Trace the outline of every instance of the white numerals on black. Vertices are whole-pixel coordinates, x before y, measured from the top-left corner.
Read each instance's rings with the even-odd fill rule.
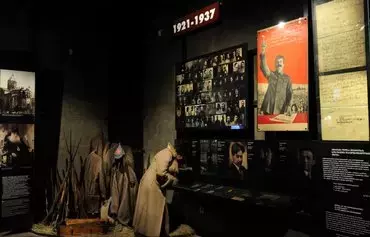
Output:
[[[201,13],[199,16],[199,21],[201,24],[204,20],[204,13]]]
[[[181,30],[185,30],[186,28],[186,22],[184,21],[182,21],[181,25],[182,23],[182,27]]]
[[[210,13],[210,19],[213,19],[215,11],[215,8],[214,8],[209,11]]]
[[[207,10],[204,14],[204,20],[207,21],[210,19],[210,12],[208,11]]]
[[[175,33],[186,30],[186,29],[190,28],[193,24],[195,25],[202,24],[202,23],[210,20],[213,19],[215,12],[216,8],[214,8],[210,10],[195,16],[194,19],[194,23],[192,20],[190,23],[190,19],[186,19],[186,21],[183,21],[178,23],[174,25],[173,26],[174,33]]]

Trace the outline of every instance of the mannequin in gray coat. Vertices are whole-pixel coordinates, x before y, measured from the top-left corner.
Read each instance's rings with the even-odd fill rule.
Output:
[[[126,225],[130,225],[132,221],[134,213],[137,193],[138,187],[138,183],[136,175],[133,169],[134,167],[134,161],[132,152],[131,148],[127,146],[123,146],[119,145],[114,153],[114,161],[111,174],[111,201],[109,210],[110,214],[109,216],[119,224]]]

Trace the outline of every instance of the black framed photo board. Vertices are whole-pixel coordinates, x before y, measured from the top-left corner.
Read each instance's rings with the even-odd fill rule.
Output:
[[[20,70],[0,69],[0,150],[1,192],[1,223],[3,228],[12,228],[16,222],[17,228],[29,227],[32,223],[32,215],[31,211],[33,166],[35,145],[35,109],[36,103],[35,99],[36,95],[35,89],[36,85],[36,72],[25,70]]]
[[[179,130],[192,128],[193,129],[222,129],[226,130],[231,129],[245,129],[247,122],[246,108],[247,104],[247,45],[245,44],[202,56],[180,63],[176,65],[176,129]]]

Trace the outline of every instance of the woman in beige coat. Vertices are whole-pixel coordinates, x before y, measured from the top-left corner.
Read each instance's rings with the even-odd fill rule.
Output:
[[[150,237],[157,237],[162,234],[167,235],[169,234],[169,226],[168,211],[166,206],[165,189],[168,187],[177,183],[177,178],[175,177],[178,172],[178,167],[177,160],[182,158],[176,151],[170,143],[167,147],[156,154],[150,166],[144,175],[140,183],[133,222],[133,225],[135,232]]]

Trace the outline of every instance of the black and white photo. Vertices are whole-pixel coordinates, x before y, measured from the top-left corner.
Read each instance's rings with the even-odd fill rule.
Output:
[[[204,82],[200,82],[199,85],[200,91],[203,92],[210,92],[212,89],[212,80],[205,80]]]
[[[245,102],[246,104],[245,100],[241,100],[240,99],[239,104],[240,111],[245,111]]]
[[[185,76],[184,78],[184,74],[179,74],[181,75],[177,75],[176,78],[176,82],[178,85],[182,84],[182,81],[183,83]]]
[[[29,167],[32,163],[32,159],[34,151],[34,124],[0,124],[0,150],[1,158],[0,162],[1,168],[12,168]]]
[[[236,51],[236,59],[237,61],[241,60],[243,56],[242,53],[242,48],[237,48]]]
[[[245,62],[243,59],[242,61],[238,61],[233,63],[233,72],[240,73],[244,73],[245,71]]]
[[[212,68],[208,68],[204,69],[203,74],[203,79],[205,80],[209,80],[213,79],[213,68],[211,67]]]
[[[219,114],[226,113],[227,107],[227,103],[225,102],[218,102],[220,103],[216,103],[216,114]]]
[[[0,112],[2,116],[13,116],[17,117],[22,116],[35,116],[35,73],[33,72],[20,71],[8,70],[0,70]]]

